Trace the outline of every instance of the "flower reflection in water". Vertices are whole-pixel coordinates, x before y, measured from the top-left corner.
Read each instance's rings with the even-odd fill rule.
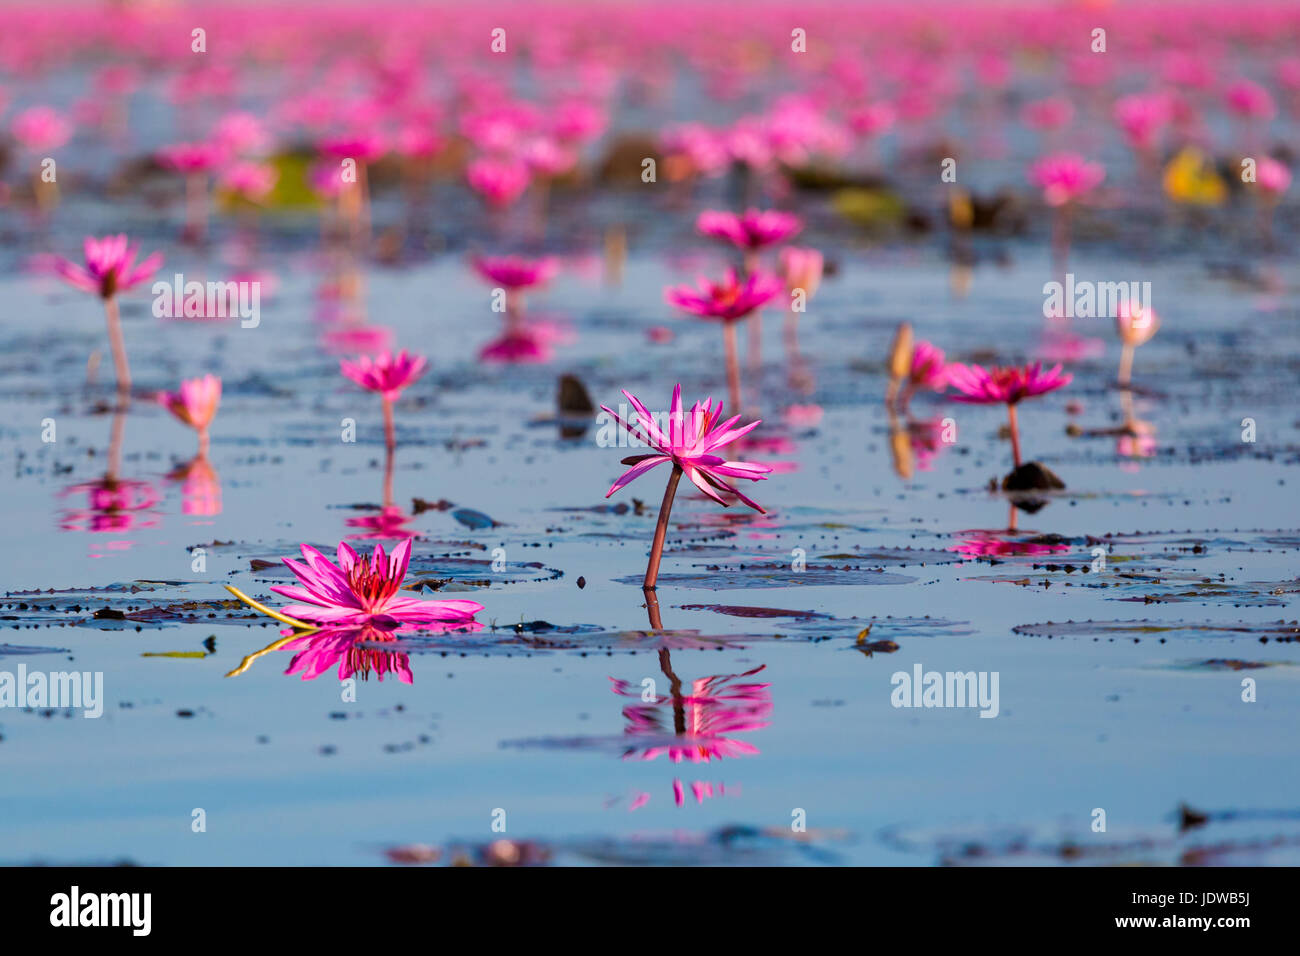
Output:
[[[206,455],[200,453],[188,462],[181,465],[168,474],[168,481],[181,482],[182,514],[197,516],[212,516],[220,514],[222,510],[221,487],[219,476]]]
[[[688,692],[672,669],[670,651],[662,649],[659,653],[661,668],[670,681],[670,693],[645,702],[639,685],[611,678],[615,694],[642,698],[644,703],[625,706],[623,714],[628,723],[624,731],[629,743],[623,759],[652,760],[665,753],[674,764],[684,760],[695,763],[719,759],[757,754],[759,750],[750,743],[734,739],[729,735],[768,727],[772,707],[770,684],[744,681],[764,668],[765,664],[741,674],[719,675],[693,680]],[[661,742],[669,735],[676,738],[671,744]]]
[[[382,644],[398,640],[393,633],[373,626],[355,628],[327,629],[316,633],[293,638],[280,649],[296,652],[286,671],[286,675],[300,673],[303,680],[313,680],[338,663],[338,676],[341,681],[355,676],[365,680],[374,672],[382,683],[386,674],[393,673],[402,683],[413,684],[408,654],[384,649]]]

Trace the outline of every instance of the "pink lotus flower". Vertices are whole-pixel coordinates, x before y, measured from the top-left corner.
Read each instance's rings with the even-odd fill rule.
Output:
[[[1276,107],[1272,97],[1266,88],[1252,81],[1240,80],[1229,86],[1225,97],[1227,105],[1231,111],[1244,118],[1272,119],[1276,114]]]
[[[342,360],[340,366],[342,373],[363,388],[380,393],[386,401],[395,401],[404,389],[418,379],[428,364],[423,356],[409,354],[404,350],[395,355],[385,352],[375,357],[362,356],[354,361]]]
[[[487,281],[510,290],[522,289],[548,282],[556,275],[559,269],[559,262],[554,258],[529,259],[517,256],[502,256],[498,257],[476,257],[473,261],[473,268]]]
[[[1153,309],[1132,301],[1123,301],[1118,304],[1116,318],[1117,330],[1124,345],[1134,347],[1144,344],[1151,339],[1159,328],[1159,319]]]
[[[1086,161],[1076,154],[1062,153],[1044,157],[1031,167],[1029,180],[1043,190],[1045,200],[1049,206],[1058,207],[1076,200],[1094,188],[1104,179],[1106,169],[1100,164]]]
[[[632,465],[614,484],[607,493],[607,498],[632,481],[661,464],[670,462],[707,496],[725,507],[730,504],[719,492],[732,494],[759,513],[766,513],[762,507],[723,481],[724,477],[765,480],[765,474],[773,469],[768,465],[728,461],[713,453],[752,431],[762,421],[756,421],[740,428],[733,427],[740,419],[739,414],[721,423],[722,402],[714,406],[710,399],[695,403],[687,413],[683,412],[680,383],[674,390],[666,431],[660,428],[647,408],[626,390],[622,391],[638,414],[634,425],[625,422],[609,409],[602,406],[629,434],[654,448],[657,452],[625,459],[624,463]]]
[[[1292,175],[1289,169],[1282,163],[1270,157],[1265,156],[1258,160],[1256,172],[1256,182],[1260,189],[1273,197],[1279,196],[1288,189],[1292,180]]]
[[[165,167],[179,173],[190,174],[205,172],[213,168],[223,158],[223,151],[219,146],[209,143],[178,143],[160,149],[156,154],[157,161]]]
[[[1072,374],[1063,372],[1060,364],[1044,373],[1039,362],[1023,367],[994,367],[988,370],[981,366],[953,363],[947,366],[947,381],[962,394],[954,397],[957,402],[984,404],[1004,403],[1013,405],[1024,399],[1044,394],[1066,385],[1072,380]]]
[[[944,352],[927,341],[918,341],[914,348],[909,383],[912,388],[923,388],[942,392],[948,383]]]
[[[223,171],[219,180],[222,187],[250,201],[259,201],[265,198],[273,189],[278,179],[278,173],[273,165],[254,162],[239,162]]]
[[[1135,94],[1122,97],[1116,101],[1113,112],[1114,118],[1132,147],[1139,150],[1150,150],[1154,148],[1159,130],[1169,121],[1170,113],[1167,97],[1157,94]]]
[[[824,272],[824,259],[822,253],[815,249],[789,246],[781,250],[779,262],[781,274],[785,280],[787,289],[802,288],[808,297],[812,296],[819,287]]]
[[[163,263],[161,253],[155,253],[136,265],[134,261],[137,253],[137,247],[130,245],[124,234],[97,239],[89,236],[84,239],[85,268],[66,260],[59,260],[55,265],[56,273],[73,287],[100,295],[104,299],[109,299],[120,291],[125,291],[149,279]]]
[[[506,206],[516,201],[527,190],[531,177],[528,166],[520,160],[485,156],[470,162],[466,169],[467,180],[471,188],[478,193],[490,204],[496,206]]]
[[[200,435],[201,449],[206,449],[208,428],[219,406],[222,388],[222,379],[209,373],[203,377],[183,381],[178,392],[160,392],[157,397],[160,404],[181,422],[195,429]]]
[[[1017,469],[1021,466],[1021,459],[1016,406],[1023,399],[1044,394],[1066,385],[1072,380],[1072,374],[1063,372],[1060,364],[1045,372],[1041,368],[1041,363],[1020,367],[995,367],[987,370],[980,366],[954,363],[946,367],[948,382],[962,394],[954,398],[959,402],[983,404],[1003,403],[1007,404],[1014,463]]]
[[[35,106],[16,115],[11,124],[10,130],[15,139],[25,148],[34,152],[43,152],[61,148],[71,139],[72,127],[58,112],[46,106]]]
[[[697,220],[697,229],[704,235],[729,241],[742,250],[756,251],[785,240],[801,231],[802,223],[797,215],[774,210],[749,209],[742,215],[721,211],[704,211]]]
[[[670,287],[665,291],[665,299],[671,305],[702,318],[715,319],[730,323],[745,317],[764,305],[781,292],[783,282],[775,276],[761,272],[753,272],[741,283],[734,269],[729,269],[721,283],[715,284],[701,278],[698,290],[688,286]]]
[[[314,548],[305,544],[300,547],[306,564],[285,557],[284,562],[293,572],[302,586],[272,586],[270,590],[299,603],[280,609],[287,616],[312,623],[338,626],[374,624],[382,627],[473,624],[472,617],[484,608],[481,604],[470,600],[429,601],[397,596],[410,561],[411,541],[406,539],[396,547],[391,556],[386,556],[382,546],[377,544],[368,562],[362,558],[345,542],[338,544],[337,566]]]

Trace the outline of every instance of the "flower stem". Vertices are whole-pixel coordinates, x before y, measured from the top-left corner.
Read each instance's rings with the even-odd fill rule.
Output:
[[[1018,423],[1016,407],[1013,403],[1007,405],[1014,464],[1017,469],[1021,466],[1021,454],[1018,430]]]
[[[733,414],[739,414],[741,410],[741,389],[736,326],[735,322],[724,322],[724,343],[726,359],[726,367],[730,402]]]
[[[396,446],[394,417],[392,400],[384,396],[383,405],[386,448],[391,452]]]
[[[131,377],[128,364],[117,302],[113,295],[105,299],[106,318],[111,347],[114,359],[117,388],[119,393],[129,393],[131,385]]]
[[[662,630],[663,628],[657,597],[654,591],[649,589],[644,589],[643,593],[645,597],[650,626],[651,630]]]
[[[671,510],[677,487],[683,472],[680,466],[674,464],[665,492],[659,513],[643,587],[647,591],[655,590]]]
[[[209,449],[209,431],[206,427],[199,430],[198,435],[199,441],[198,458],[207,458]]]
[[[1119,373],[1119,382],[1122,387],[1126,388],[1129,386],[1134,355],[1134,350],[1133,346],[1126,343],[1123,345]]]
[[[295,619],[274,610],[249,597],[234,586],[226,585],[226,589],[239,600],[258,611],[277,620],[287,624],[297,629],[314,632],[321,629],[314,624]]]

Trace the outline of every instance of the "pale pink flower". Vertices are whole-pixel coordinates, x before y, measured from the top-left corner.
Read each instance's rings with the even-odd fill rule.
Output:
[[[221,399],[222,381],[218,376],[209,374],[200,378],[184,380],[177,392],[160,392],[157,397],[159,403],[180,421],[201,433],[206,432],[217,411]]]
[[[947,384],[947,367],[945,363],[945,352],[927,341],[918,341],[914,348],[909,380],[912,387],[929,389],[935,391],[943,391]]]
[[[780,272],[785,280],[788,289],[802,288],[809,298],[816,292],[822,279],[824,268],[824,259],[822,253],[817,249],[788,246],[781,250],[779,261]]]
[[[1258,160],[1256,172],[1256,182],[1260,189],[1274,197],[1281,195],[1288,189],[1292,180],[1292,173],[1282,162],[1266,156]]]
[[[1134,347],[1144,344],[1151,339],[1159,328],[1160,320],[1152,308],[1132,301],[1123,301],[1118,304],[1116,318],[1117,330],[1124,345]]]
[[[263,200],[273,189],[278,179],[278,173],[274,166],[269,164],[245,161],[236,163],[223,171],[220,177],[221,186],[233,193],[251,201]]]
[[[1022,121],[1028,126],[1034,129],[1049,131],[1061,128],[1069,124],[1074,117],[1074,108],[1070,101],[1062,97],[1051,97],[1026,103],[1021,113]]]

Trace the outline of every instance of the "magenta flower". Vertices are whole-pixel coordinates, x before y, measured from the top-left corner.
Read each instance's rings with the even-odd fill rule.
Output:
[[[1059,153],[1042,158],[1030,168],[1030,181],[1043,190],[1045,200],[1049,206],[1058,207],[1076,200],[1094,188],[1104,179],[1105,169],[1101,164],[1086,161],[1075,153]]]
[[[149,279],[163,263],[163,256],[159,253],[153,254],[138,264],[134,263],[138,247],[130,245],[124,234],[97,239],[89,236],[84,239],[85,268],[66,260],[59,260],[55,266],[57,274],[74,287],[97,294],[106,301],[120,291],[125,291]]]
[[[726,460],[713,453],[746,435],[761,423],[757,421],[741,428],[732,427],[740,420],[738,415],[720,423],[722,408],[721,402],[714,408],[711,399],[696,403],[685,415],[682,410],[681,387],[679,383],[675,388],[666,430],[659,427],[646,407],[625,389],[624,394],[637,412],[635,426],[626,422],[608,408],[601,408],[633,436],[654,448],[656,453],[627,457],[622,464],[633,466],[607,491],[607,498],[623,486],[662,463],[671,462],[673,466],[661,505],[643,587],[647,590],[655,589],[670,512],[678,483],[683,473],[707,496],[725,506],[730,505],[720,492],[734,495],[755,510],[766,514],[761,507],[722,479],[729,477],[762,480],[773,469],[767,465]]]
[[[947,366],[948,382],[962,394],[954,397],[957,402],[984,404],[1004,403],[1013,405],[1024,399],[1047,393],[1068,384],[1072,379],[1072,374],[1063,372],[1060,364],[1044,372],[1040,363],[1019,367],[994,367],[988,370],[981,366],[953,363]]]
[[[741,284],[734,269],[729,269],[723,281],[715,285],[701,278],[698,290],[688,286],[670,287],[665,290],[665,298],[668,303],[689,313],[708,319],[715,319],[730,323],[746,317],[764,305],[781,292],[783,284],[778,277],[760,272],[751,273]]]
[[[382,627],[473,624],[472,617],[484,608],[481,604],[470,600],[429,601],[397,596],[410,561],[411,541],[406,539],[396,547],[391,556],[386,556],[382,546],[377,544],[368,562],[343,541],[338,545],[337,566],[309,544],[300,546],[306,564],[285,557],[284,562],[298,578],[301,586],[272,586],[270,590],[296,602],[281,609],[282,614],[311,623],[338,626],[375,624]]]
[[[997,367],[986,369],[978,365],[965,365],[960,362],[947,366],[947,381],[962,394],[954,398],[960,402],[982,404],[1006,403],[1008,410],[1014,465],[1019,469],[1021,461],[1016,405],[1023,399],[1044,394],[1067,385],[1072,379],[1072,375],[1063,371],[1059,364],[1044,373],[1039,362],[1023,367]]]
[[[394,355],[386,351],[375,357],[362,356],[354,361],[341,360],[340,367],[343,374],[362,387],[379,393],[387,401],[395,401],[404,389],[418,379],[428,364],[424,357],[410,354],[404,350]]]
[[[37,153],[58,149],[68,142],[72,134],[72,127],[58,112],[46,106],[35,106],[16,115],[11,124],[10,130],[15,139],[27,149]]]
[[[131,379],[115,295],[147,280],[162,264],[162,254],[155,253],[136,265],[136,247],[130,246],[124,234],[102,238],[86,237],[84,241],[85,268],[66,260],[58,260],[54,267],[57,274],[74,287],[98,294],[105,303],[106,320],[115,367],[118,391],[129,394]]]
[[[1247,118],[1272,119],[1277,111],[1273,98],[1266,88],[1255,82],[1243,79],[1234,83],[1228,88],[1225,98],[1229,109],[1240,117]]]
[[[625,462],[633,465],[607,492],[607,498],[632,481],[661,464],[670,462],[706,495],[724,506],[730,505],[718,491],[734,495],[756,511],[766,513],[762,507],[723,481],[723,476],[763,481],[772,468],[767,465],[724,460],[713,452],[743,437],[762,422],[756,421],[740,428],[732,428],[740,419],[739,414],[720,423],[723,406],[721,402],[714,406],[710,399],[695,403],[688,412],[683,413],[680,383],[674,390],[666,431],[657,425],[652,414],[635,396],[623,391],[637,413],[635,424],[628,424],[608,408],[601,407],[634,437],[656,449],[655,453],[635,456]]]
[[[1292,180],[1292,175],[1289,169],[1281,162],[1265,155],[1258,160],[1256,175],[1256,181],[1259,188],[1271,197],[1276,198],[1288,189]]]
[[[223,151],[218,145],[207,143],[176,143],[160,149],[156,154],[157,161],[164,167],[183,174],[194,174],[206,172],[214,167],[223,158]]]
[[[517,200],[525,192],[530,182],[531,176],[528,165],[518,159],[487,156],[479,158],[469,163],[466,169],[467,180],[471,188],[493,206],[506,206]]]
[[[797,215],[780,211],[750,209],[741,215],[725,211],[704,211],[697,219],[697,229],[704,235],[729,241],[742,250],[757,251],[792,237],[802,230],[802,223]]]
[[[160,404],[167,409],[181,422],[195,429],[200,437],[200,455],[205,455],[208,443],[208,429],[220,403],[222,382],[218,376],[208,374],[201,378],[183,380],[179,392],[160,392],[157,397]]]
[[[923,388],[942,392],[948,383],[944,351],[926,341],[918,341],[914,348],[909,383],[912,388]]]
[[[476,257],[473,261],[473,268],[486,280],[509,290],[524,289],[532,286],[546,283],[556,275],[559,269],[559,261],[552,257],[533,259],[516,256],[500,256],[498,257]]]
[[[362,356],[352,362],[340,360],[340,368],[344,375],[364,388],[381,394],[384,417],[386,446],[389,450],[396,448],[393,402],[399,397],[401,392],[421,375],[427,364],[425,357],[409,354],[404,350],[395,356],[386,351],[376,357]]]

